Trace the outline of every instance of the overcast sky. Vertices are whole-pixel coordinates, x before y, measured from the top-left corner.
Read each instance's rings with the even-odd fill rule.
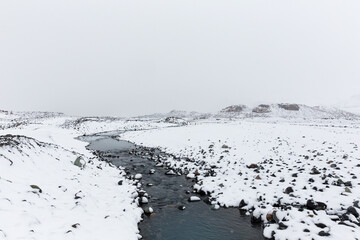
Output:
[[[313,105],[338,103],[360,93],[360,1],[319,0],[299,1],[285,0],[281,1],[173,0],[96,0],[63,0],[59,1],[41,0],[1,0],[0,8],[0,109],[17,110],[41,110],[58,111],[74,115],[105,115],[128,116],[158,112],[166,112],[173,109],[192,110],[204,112],[216,111],[228,105],[241,103],[250,104],[266,102],[293,102]]]

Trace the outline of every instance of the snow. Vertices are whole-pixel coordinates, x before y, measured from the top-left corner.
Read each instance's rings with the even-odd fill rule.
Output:
[[[134,177],[136,180],[140,180],[142,178],[142,174],[139,173],[134,176]]]
[[[141,212],[133,202],[131,195],[136,190],[130,183],[120,186],[116,183],[120,179],[126,181],[121,171],[93,158],[86,158],[87,165],[82,169],[74,165],[74,161],[80,154],[69,151],[57,145],[40,142],[32,138],[21,136],[8,135],[0,138],[1,144],[5,144],[0,150],[0,180],[1,184],[0,195],[0,221],[1,231],[5,239],[116,239],[119,235],[126,239],[138,239],[137,223],[141,217]],[[39,187],[41,192],[33,189],[31,185]]]
[[[356,239],[360,234],[359,220],[347,209],[360,199],[360,123],[357,116],[336,109],[301,106],[299,111],[282,110],[278,105],[270,105],[271,113],[253,114],[250,108],[239,114],[223,113],[203,115],[173,111],[170,115],[192,118],[185,126],[182,121],[167,122],[162,119],[137,118],[133,119],[102,117],[81,118],[65,116],[58,113],[0,111],[0,239],[136,239],[140,237],[137,225],[143,212],[135,200],[138,196],[136,181],[126,179],[124,171],[101,161],[86,148],[87,143],[77,140],[79,136],[108,131],[128,131],[121,134],[121,138],[149,147],[155,147],[174,155],[156,166],[170,165],[170,174],[180,174],[179,168],[188,178],[195,179],[194,190],[211,193],[213,209],[220,207],[237,207],[244,202],[242,209],[247,210],[246,214],[262,220],[265,224],[264,235],[278,239],[325,239],[319,235],[320,230],[331,235],[326,239]],[[327,204],[326,210],[310,210],[305,207],[299,212],[299,206],[305,206],[309,199]],[[82,168],[75,166],[74,161],[81,156],[86,164]],[[276,223],[270,223],[266,216],[276,217]],[[146,211],[151,214],[154,210],[149,206]],[[140,202],[146,203],[147,197],[143,196]],[[288,227],[283,230],[277,229],[284,224]],[[196,195],[189,200],[200,200]],[[321,229],[319,223],[327,225]],[[354,209],[360,214],[360,208]],[[138,174],[135,179],[141,178]]]
[[[137,224],[141,219],[142,210],[134,200],[137,195],[137,190],[132,181],[126,179],[124,171],[99,160],[89,151],[85,148],[87,144],[75,138],[81,135],[102,131],[151,128],[157,126],[166,126],[170,124],[119,120],[109,125],[107,120],[89,121],[77,128],[70,126],[79,126],[79,124],[71,124],[79,119],[58,114],[32,113],[1,113],[0,142],[0,239],[92,239],[136,239],[140,237]],[[84,168],[75,167],[74,162],[80,155],[86,163]]]
[[[190,202],[194,202],[202,200],[198,197],[196,196],[191,196],[189,199]]]
[[[264,235],[270,235],[274,231],[276,239],[297,239],[303,236],[316,239],[323,239],[318,233],[322,230],[330,233],[329,239],[354,239],[360,235],[360,227],[346,220],[342,221],[354,226],[354,228],[339,224],[330,219],[346,213],[346,209],[356,201],[360,201],[360,154],[358,146],[360,145],[360,123],[356,120],[343,121],[337,120],[338,124],[334,125],[334,121],[319,120],[303,121],[286,121],[250,119],[221,122],[197,122],[187,126],[123,133],[120,138],[149,147],[156,147],[168,153],[172,154],[177,158],[170,158],[165,162],[170,164],[173,169],[189,170],[188,177],[194,177],[196,171],[200,173],[193,189],[202,190],[211,194],[221,206],[228,206],[237,207],[243,198],[247,204],[244,208],[252,211],[266,223],[266,214],[274,210],[274,205],[279,202],[282,206],[303,205],[310,199],[326,203],[328,211],[306,210],[300,211],[295,207],[288,209],[275,208],[278,215],[286,220],[287,230],[277,230],[278,224],[270,224],[265,226]],[[327,229],[321,229],[314,223],[326,223]],[[293,192],[288,194],[284,192],[287,187],[292,187]],[[343,184],[351,180],[351,186],[347,187]],[[210,168],[216,174],[210,175]],[[309,229],[308,233],[303,232],[304,228]],[[188,157],[195,161],[187,161]],[[354,215],[348,215],[350,220]]]

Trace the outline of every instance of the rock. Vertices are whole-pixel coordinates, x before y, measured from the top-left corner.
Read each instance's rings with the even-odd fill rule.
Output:
[[[282,222],[281,222],[277,225],[279,225],[278,228],[280,230],[284,230],[288,228],[289,227]]]
[[[152,214],[154,211],[152,207],[147,207],[144,209],[144,213],[148,215]]]
[[[74,161],[74,165],[80,167],[80,168],[84,168],[86,163],[86,161],[80,156]]]
[[[118,185],[122,185],[123,184],[123,180],[120,180],[118,183]]]
[[[207,196],[208,197],[205,197],[203,201],[207,204],[211,204],[211,198]]]
[[[201,188],[198,192],[198,194],[201,194],[199,195],[204,196],[208,194],[203,190]]]
[[[215,204],[211,206],[212,211],[213,210],[217,210],[220,209],[220,206],[217,204]]]
[[[275,209],[272,214],[273,216],[273,220],[277,223],[281,222],[280,221],[277,215],[277,211]]]
[[[289,194],[295,191],[293,189],[292,187],[288,187],[286,188],[284,193]]]
[[[170,170],[166,172],[165,175],[176,175],[176,173],[172,170]]]
[[[196,178],[195,174],[190,173],[186,175],[186,178],[191,179],[195,179]]]
[[[271,112],[270,107],[270,105],[265,104],[261,104],[259,105],[251,110],[253,111],[251,112],[256,113],[269,113]]]
[[[312,169],[310,174],[315,175],[321,174],[320,173],[320,171],[316,168],[315,167],[313,168]]]
[[[147,197],[141,197],[139,202],[141,203],[139,204],[147,204],[149,202]]]
[[[240,209],[244,207],[244,206],[248,206],[247,205],[244,200],[245,199],[242,199],[239,204],[239,207]]]
[[[183,205],[181,205],[177,207],[179,208],[177,209],[181,210],[185,210],[186,207]]]
[[[202,200],[198,197],[196,196],[192,196],[187,200],[190,202],[196,202]]]
[[[300,107],[298,104],[278,104],[278,107],[289,111],[299,111]]]
[[[258,174],[255,178],[257,180],[261,180],[261,178]]]
[[[315,225],[320,228],[322,228],[322,229],[327,227],[325,224],[321,223],[316,223]]]
[[[252,212],[251,215],[251,223],[254,224],[260,224],[261,222],[261,215],[257,216],[254,216]]]
[[[71,226],[74,228],[76,228],[81,225],[78,223],[76,223]]]
[[[325,210],[327,207],[328,206],[324,203],[320,202],[316,202],[312,200],[308,200],[306,204],[306,208],[310,210]]]
[[[137,174],[133,177],[137,180],[143,179],[142,178],[142,174],[139,173]]]
[[[229,106],[221,110],[221,112],[226,113],[238,113],[243,111],[246,107],[245,105],[231,105],[233,106]]]
[[[350,193],[352,193],[350,189],[347,187],[345,187],[345,192]]]
[[[330,236],[330,233],[323,231],[321,231],[317,234],[320,236]]]
[[[253,169],[254,168],[258,168],[258,165],[253,163],[253,164],[248,165],[247,168]]]
[[[275,220],[273,218],[273,214],[272,213],[268,213],[266,216],[267,221],[270,222],[274,222]]]
[[[348,187],[352,187],[352,185],[351,181],[346,181],[348,182],[344,182],[344,185]]]
[[[30,185],[31,188],[34,189],[38,190],[39,193],[42,193],[42,189],[36,185]]]
[[[224,149],[228,149],[229,147],[227,145],[223,144],[222,147]]]
[[[357,211],[354,207],[350,206],[349,208],[348,206],[347,213],[347,214],[351,214],[357,218],[359,217],[359,213]]]

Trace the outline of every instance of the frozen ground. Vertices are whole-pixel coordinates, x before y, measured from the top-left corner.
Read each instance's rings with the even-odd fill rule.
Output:
[[[210,193],[215,202],[223,206],[241,207],[252,213],[253,222],[263,220],[265,224],[264,235],[269,238],[273,236],[277,239],[323,239],[327,235],[327,239],[360,239],[359,209],[360,191],[360,150],[360,126],[358,121],[344,121],[337,125],[327,120],[303,121],[260,119],[230,121],[226,123],[211,122],[194,124],[182,127],[123,133],[120,138],[149,147],[157,147],[175,156],[167,160],[173,168],[186,173],[190,177],[198,176],[194,188]],[[326,203],[326,207],[317,206],[316,202]]]
[[[139,239],[137,224],[141,218],[142,211],[134,200],[136,189],[131,181],[126,179],[123,171],[101,161],[85,148],[86,144],[75,137],[104,131],[121,130],[135,130],[122,134],[121,138],[149,147],[157,147],[174,156],[165,160],[177,172],[185,173],[189,178],[196,178],[195,189],[211,194],[214,205],[240,207],[252,216],[252,222],[265,222],[264,235],[280,239],[357,239],[360,235],[359,219],[360,181],[360,153],[358,147],[360,143],[360,125],[358,117],[335,109],[313,108],[300,105],[300,110],[287,110],[281,105],[260,105],[254,108],[229,107],[215,114],[204,114],[177,112],[162,116],[149,116],[133,119],[97,117],[85,118],[70,117],[57,113],[30,112],[24,113],[0,112],[0,239]],[[73,165],[79,156],[83,157],[84,167]],[[178,119],[178,114],[185,116],[186,120]],[[285,108],[297,108],[286,104]]]
[[[38,240],[59,239],[136,239],[140,237],[137,225],[141,218],[142,211],[134,200],[137,190],[131,181],[126,179],[124,171],[111,166],[107,163],[100,161],[84,147],[88,144],[75,139],[79,135],[101,131],[150,128],[167,125],[165,123],[128,121],[119,119],[94,118],[85,121],[56,114],[20,113],[2,112],[2,127],[0,133],[0,239],[34,239]],[[85,163],[84,167],[73,165],[78,157],[82,157],[81,163]]]

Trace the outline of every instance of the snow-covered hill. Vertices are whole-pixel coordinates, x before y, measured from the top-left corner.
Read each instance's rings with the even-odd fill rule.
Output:
[[[188,121],[223,118],[225,119],[242,118],[271,118],[294,119],[306,119],[310,120],[319,119],[360,119],[360,116],[352,112],[349,112],[335,107],[313,106],[309,106],[302,104],[278,103],[280,104],[260,104],[256,106],[249,106],[241,104],[228,106],[217,112],[213,113],[204,113],[181,111],[173,110],[168,113],[147,115],[139,117],[139,119],[159,119],[174,118],[183,119]]]
[[[175,110],[173,110],[167,113],[158,113],[147,115],[140,116],[137,118],[144,119],[164,119],[169,117],[174,118],[184,119],[188,120],[205,119],[210,117],[212,115],[209,113],[201,113],[193,111],[189,112],[190,111]]]
[[[338,104],[337,107],[346,111],[351,112],[355,114],[356,114],[360,115],[360,93],[359,95],[355,95],[349,98],[348,100]]]
[[[357,119],[360,117],[355,114],[338,109],[334,107],[329,107],[317,106],[313,107],[301,104],[295,104],[282,103],[278,104],[261,104],[257,106],[251,107],[244,105],[235,105],[227,107],[223,109],[214,116],[220,118],[249,118],[262,117],[271,118],[308,119]]]
[[[120,236],[124,239],[138,239],[137,223],[140,219],[141,212],[133,201],[133,195],[137,189],[129,184],[118,185],[119,179],[127,183],[122,171],[110,166],[106,162],[101,162],[94,157],[87,157],[78,153],[67,150],[58,145],[41,142],[30,137],[15,135],[1,135],[0,141],[0,239],[34,239],[38,240],[59,239],[116,239]],[[73,165],[78,157],[82,158],[81,163],[83,167]]]

